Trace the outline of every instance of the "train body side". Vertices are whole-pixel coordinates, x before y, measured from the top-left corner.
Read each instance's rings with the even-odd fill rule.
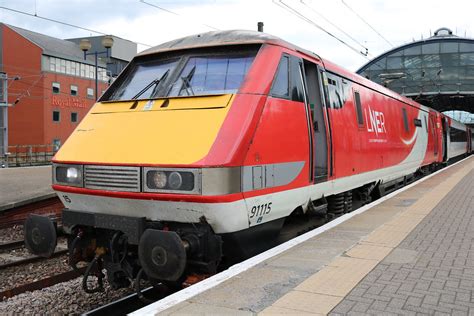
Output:
[[[217,192],[208,196],[115,192],[55,186],[65,204],[75,209],[126,216],[130,209],[136,209],[140,216],[159,221],[197,222],[203,215],[218,234],[239,231],[255,225],[286,217],[297,207],[307,208],[308,201],[350,190],[365,184],[388,182],[414,172],[422,166],[442,161],[439,145],[440,134],[436,122],[436,112],[408,100],[404,100],[369,84],[329,63],[278,45],[263,45],[238,93],[230,96],[197,98],[193,101],[170,99],[168,107],[161,110],[159,100],[152,111],[145,109],[149,102],[139,102],[137,107],[141,117],[135,133],[127,141],[126,135],[130,133],[127,129],[119,130],[129,119],[131,103],[111,104],[98,104],[89,115],[92,119],[86,119],[54,159],[57,163],[78,162],[69,157],[80,157],[79,163],[98,165],[130,165],[217,169],[238,168],[236,185],[241,189],[222,195]],[[289,57],[289,85],[293,84],[291,74],[299,71],[296,67],[301,64],[301,79],[306,91],[297,100],[272,94],[272,86],[282,56]],[[172,132],[166,134],[166,129],[158,131],[152,129],[138,130],[139,126],[152,126],[142,120],[146,116],[169,116],[168,123]],[[103,125],[107,118],[112,123],[108,133],[93,136],[97,147],[91,150],[90,138],[82,136]],[[314,167],[321,164],[319,150],[326,152],[326,172],[321,180]],[[169,155],[154,154],[151,135],[171,135],[158,138],[161,144],[155,144]],[[179,129],[171,129],[184,117],[184,125],[199,133],[178,134]],[[334,82],[339,85],[340,105],[334,105],[333,95],[329,90]],[[319,80],[310,83],[304,67],[319,71]],[[317,107],[322,110],[323,116],[317,132],[314,125]],[[310,100],[309,89],[321,89],[321,99]],[[317,135],[324,128],[326,133],[326,144],[317,143]],[[360,101],[359,120],[355,98],[356,93]],[[107,142],[107,138],[113,139],[113,130],[119,143]],[[215,126],[209,131],[199,134],[209,126]],[[134,144],[128,153],[127,143]],[[207,112],[202,118],[192,118]],[[308,87],[316,82],[318,86]]]

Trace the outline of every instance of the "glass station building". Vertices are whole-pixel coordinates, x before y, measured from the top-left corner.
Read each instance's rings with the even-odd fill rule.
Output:
[[[435,109],[441,112],[456,110],[474,113],[474,40],[455,36],[449,28],[440,28],[428,39],[413,42],[393,49],[374,59],[359,69],[357,73],[394,91]]]

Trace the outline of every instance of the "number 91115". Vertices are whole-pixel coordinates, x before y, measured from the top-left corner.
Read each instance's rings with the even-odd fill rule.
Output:
[[[262,216],[270,213],[271,211],[272,202],[271,202],[260,205],[254,206],[251,209],[250,214],[250,218],[252,218]]]

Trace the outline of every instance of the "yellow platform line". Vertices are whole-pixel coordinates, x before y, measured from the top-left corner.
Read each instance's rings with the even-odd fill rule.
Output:
[[[461,168],[431,190],[423,195],[420,199],[371,233],[346,252],[345,256],[337,257],[325,267],[305,280],[294,289],[279,299],[266,309],[258,314],[262,315],[286,314],[293,315],[323,315],[327,314],[342,301],[347,294],[376,266],[395,248],[404,240],[407,236],[436,206],[474,167],[474,160],[471,156]]]

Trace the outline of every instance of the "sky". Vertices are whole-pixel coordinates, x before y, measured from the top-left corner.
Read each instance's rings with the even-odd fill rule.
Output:
[[[22,11],[42,17],[61,21],[151,46],[184,36],[216,30],[239,29],[256,30],[258,21],[264,22],[264,31],[300,46],[350,70],[355,71],[373,58],[395,47],[430,36],[440,27],[448,27],[458,36],[474,37],[474,26],[472,18],[474,3],[470,1],[424,1],[402,0],[393,1],[383,0],[334,0],[330,1],[314,0],[179,0],[173,1],[163,0],[0,0],[0,21],[9,24],[59,38],[67,38],[99,35],[96,33],[67,26],[11,11],[4,8]],[[304,16],[310,23],[292,14],[289,10],[295,10]],[[137,45],[139,51],[149,48],[144,45]],[[368,56],[364,56],[358,52],[365,51],[367,47]],[[341,40],[351,46],[343,45]],[[331,37],[328,32],[338,38]]]

